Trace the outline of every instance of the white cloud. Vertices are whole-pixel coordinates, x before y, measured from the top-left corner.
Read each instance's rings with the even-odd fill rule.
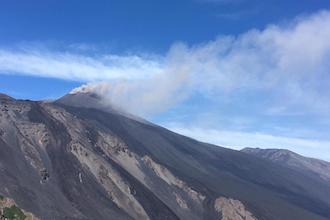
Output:
[[[189,47],[182,43],[173,44],[167,54],[158,56],[124,55],[109,54],[111,55],[90,56],[39,50],[12,50],[0,49],[0,71],[10,74],[22,74],[57,78],[87,82],[104,81],[109,82],[108,98],[115,104],[130,111],[137,113],[146,113],[162,111],[190,97],[194,92],[199,92],[215,100],[221,94],[230,94],[236,91],[253,91],[271,95],[276,98],[274,106],[267,106],[272,109],[276,109],[277,105],[284,106],[282,110],[290,111],[291,106],[302,109],[318,112],[330,112],[330,93],[328,89],[330,82],[330,12],[323,11],[307,17],[301,17],[284,26],[272,25],[263,30],[252,30],[238,36],[220,36],[216,40]]]
[[[303,155],[316,158],[321,158],[330,161],[330,141],[324,141],[309,139],[287,137],[285,136],[275,136],[271,134],[254,132],[249,132],[233,131],[212,129],[208,129],[197,127],[189,127],[181,125],[175,123],[173,124],[168,124],[166,127],[171,130],[186,136],[194,138],[200,141],[211,143],[216,145],[230,148],[234,149],[239,150],[245,147],[273,148],[288,149]]]
[[[260,112],[255,113],[254,118],[262,114],[273,117],[280,115],[285,116],[303,115],[311,112],[316,114],[329,116],[330,108],[330,11],[321,11],[310,16],[300,17],[285,25],[271,25],[262,30],[252,30],[237,36],[221,36],[214,40],[197,45],[189,46],[183,43],[175,43],[165,55],[144,55],[132,53],[128,55],[108,54],[89,56],[85,54],[89,48],[87,44],[77,48],[76,53],[47,50],[43,47],[32,47],[20,49],[10,49],[0,48],[0,72],[7,74],[19,74],[79,81],[86,83],[85,88],[101,93],[107,97],[110,102],[127,111],[139,114],[147,114],[163,111],[189,98],[198,93],[215,101],[220,98],[236,94],[241,96],[236,102],[252,99],[244,102],[249,109],[249,102],[260,102]],[[330,155],[329,142],[272,135],[267,133],[255,133],[205,129],[193,127],[173,126],[173,130],[201,140],[225,146],[281,147],[290,149],[302,154],[328,159],[325,155]],[[212,117],[216,117],[217,112],[206,112]],[[79,55],[78,51],[85,51]],[[329,124],[329,120],[322,121]],[[234,123],[232,117],[230,123]],[[195,119],[193,115],[189,117]]]
[[[69,80],[84,81],[106,80],[125,79],[135,79],[146,78],[161,71],[161,65],[158,59],[155,62],[151,57],[145,58],[137,55],[125,56],[120,56],[111,54],[96,57],[92,57],[69,53],[54,52],[45,50],[41,50],[37,49],[23,50],[10,50],[0,49],[0,70],[2,73],[13,74],[19,74],[46,77],[50,77]]]

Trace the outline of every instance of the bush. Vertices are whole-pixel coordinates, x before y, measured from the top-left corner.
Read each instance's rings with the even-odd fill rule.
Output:
[[[20,208],[19,208],[15,205],[14,205],[9,208],[8,207],[4,208],[3,214],[3,218],[4,217],[10,220],[25,220],[26,216],[25,215]]]

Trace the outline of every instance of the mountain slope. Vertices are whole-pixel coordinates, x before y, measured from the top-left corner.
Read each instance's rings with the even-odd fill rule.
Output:
[[[271,149],[249,148],[245,148],[240,151],[262,158],[266,159],[271,161],[291,168],[309,175],[315,178],[319,178],[330,183],[330,163],[328,162],[317,159],[305,157],[291,151],[284,149]]]
[[[330,218],[330,186],[321,181],[296,171],[244,153],[207,144],[182,136],[155,125],[125,115],[117,111],[108,111],[95,105],[87,105],[95,97],[82,93],[54,102],[37,102],[18,100],[5,96],[0,96],[1,105],[0,114],[0,194],[13,200],[23,209],[42,219],[242,219],[265,219],[269,220],[314,219],[326,220]]]

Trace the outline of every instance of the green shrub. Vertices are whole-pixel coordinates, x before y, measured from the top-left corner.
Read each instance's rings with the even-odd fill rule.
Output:
[[[4,196],[0,195],[0,200],[4,200]]]
[[[20,208],[19,208],[15,205],[14,205],[9,208],[8,207],[4,208],[3,215],[6,218],[10,220],[25,220],[26,216],[25,215]]]

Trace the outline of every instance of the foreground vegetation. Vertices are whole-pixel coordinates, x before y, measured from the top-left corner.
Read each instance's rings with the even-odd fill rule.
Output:
[[[12,205],[14,206],[4,208],[2,216],[1,215],[0,219],[17,220],[24,220],[26,219],[26,215],[24,214],[22,210],[15,205]]]

